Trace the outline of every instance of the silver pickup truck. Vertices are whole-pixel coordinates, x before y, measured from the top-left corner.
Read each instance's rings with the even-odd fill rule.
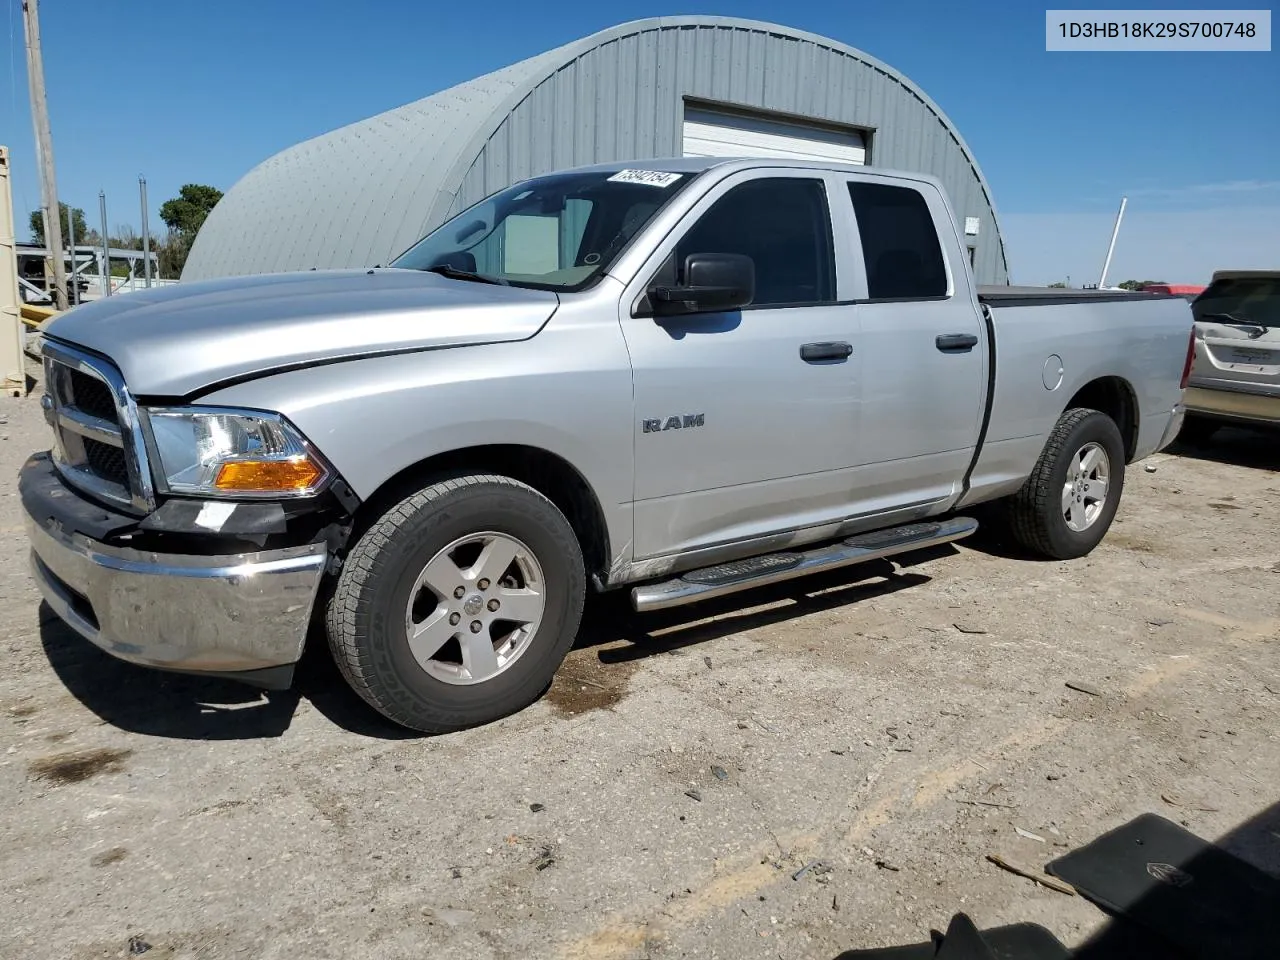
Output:
[[[586,593],[626,587],[640,612],[959,539],[977,527],[957,510],[1001,500],[1017,536],[1032,552],[1061,560],[1085,555],[1103,538],[1121,498],[1126,466],[1164,447],[1179,430],[1193,318],[1184,299],[1155,295],[974,288],[957,222],[937,181],[924,176],[801,161],[683,159],[580,168],[520,183],[457,215],[385,267],[236,278],[121,296],[75,308],[46,327],[44,405],[55,444],[26,462],[20,479],[36,579],[50,607],[89,641],[126,660],[159,668],[231,676],[271,688],[290,683],[310,625],[324,630],[343,674],[360,695],[392,721],[423,731],[448,731],[493,720],[537,700],[575,640]]]

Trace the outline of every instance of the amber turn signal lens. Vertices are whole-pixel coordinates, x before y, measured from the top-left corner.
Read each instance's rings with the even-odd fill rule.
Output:
[[[297,492],[312,489],[324,475],[323,469],[306,457],[298,457],[287,460],[275,461],[234,461],[222,464],[214,482],[215,489],[231,492]]]

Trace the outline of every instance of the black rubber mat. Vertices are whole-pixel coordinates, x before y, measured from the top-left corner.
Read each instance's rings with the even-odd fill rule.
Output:
[[[1073,885],[1079,893],[1102,908],[1139,925],[1187,955],[1220,960],[1274,960],[1280,956],[1280,881],[1161,817],[1147,813],[1047,865],[1047,871]]]
[[[1070,960],[1070,952],[1045,928],[1029,923],[1015,924],[979,932],[967,915],[960,913],[953,917],[945,934],[936,934],[931,942],[885,948],[845,951],[834,960]]]

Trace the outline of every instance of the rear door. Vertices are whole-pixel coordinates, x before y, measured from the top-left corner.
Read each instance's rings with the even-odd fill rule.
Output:
[[[831,216],[828,178],[821,171],[774,168],[732,174],[708,192],[657,249],[621,299],[621,320],[633,367],[635,410],[634,556],[641,560],[836,521],[847,515],[851,503],[853,440],[857,430],[858,364],[850,359],[857,336],[857,310],[839,300],[852,292],[840,288]],[[740,310],[657,320],[635,304],[652,283],[678,284],[680,265],[693,253],[731,253],[751,256],[756,270],[755,302]]]
[[[988,375],[985,333],[954,226],[941,193],[931,184],[906,180],[853,176],[846,178],[838,211],[854,221],[862,271],[857,304],[862,379],[859,430],[855,443],[857,514],[915,507],[948,498],[957,491],[973,455],[980,428]],[[939,226],[950,232],[940,239]]]

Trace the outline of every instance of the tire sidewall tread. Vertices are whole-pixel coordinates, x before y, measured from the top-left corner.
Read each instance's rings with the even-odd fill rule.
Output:
[[[580,546],[570,524],[550,500],[526,484],[499,475],[477,474],[443,479],[403,499],[374,522],[348,553],[327,610],[327,631],[333,655],[343,676],[361,697],[393,722],[425,732],[446,732],[491,722],[530,705],[547,686],[576,637],[585,597],[585,573]],[[509,534],[523,541],[536,556],[544,574],[547,602],[539,628],[520,658],[496,678],[473,685],[452,685],[426,674],[409,650],[403,620],[410,588],[425,563],[446,545],[459,537],[489,529]]]
[[[1116,423],[1103,412],[1087,408],[1073,408],[1066,411],[1056,424],[1034,469],[1008,506],[1013,535],[1024,547],[1049,558],[1063,560],[1079,558],[1090,553],[1105,536],[1113,520],[1123,493],[1125,466],[1124,444]],[[1110,462],[1109,486],[1102,514],[1085,532],[1072,531],[1067,525],[1061,509],[1061,497],[1071,459],[1086,443],[1097,442],[1105,449]]]

